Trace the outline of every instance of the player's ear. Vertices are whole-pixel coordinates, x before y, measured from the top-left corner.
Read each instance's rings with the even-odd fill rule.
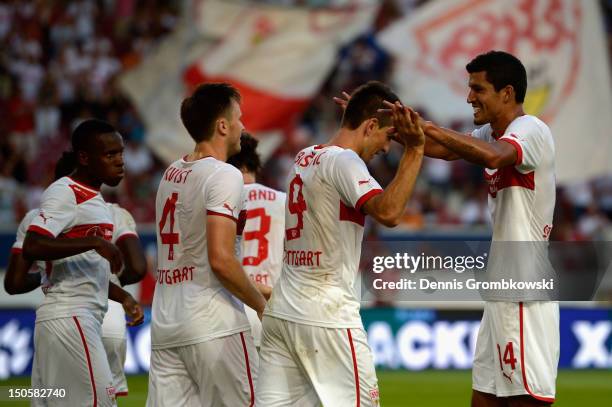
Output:
[[[502,91],[503,101],[504,103],[508,103],[514,100],[514,90],[512,86],[510,85],[506,85]]]
[[[224,135],[228,134],[229,130],[229,121],[223,116],[218,119],[217,118],[216,124],[217,130],[220,134]]]

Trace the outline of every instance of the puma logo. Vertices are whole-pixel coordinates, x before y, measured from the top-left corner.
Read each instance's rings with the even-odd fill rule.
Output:
[[[508,375],[504,372],[502,371],[503,376],[507,378],[510,382],[511,384],[512,382],[512,376],[514,373],[514,371],[511,372],[510,375]]]
[[[47,220],[53,218],[50,216],[51,217],[47,217],[41,212],[40,211],[39,215],[43,220],[44,224],[46,224]]]
[[[224,203],[223,206],[223,207],[227,209],[233,214],[235,209],[235,207],[232,208],[228,203]]]

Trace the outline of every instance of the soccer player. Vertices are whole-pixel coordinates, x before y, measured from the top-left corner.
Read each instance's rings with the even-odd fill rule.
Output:
[[[258,356],[254,346],[243,303],[261,315],[267,301],[247,276],[234,252],[238,218],[242,204],[243,179],[240,171],[225,162],[228,157],[240,151],[240,137],[244,128],[241,122],[240,93],[229,84],[201,84],[181,105],[181,120],[196,144],[194,151],[171,164],[164,173],[156,196],[156,214],[158,253],[157,281],[153,303],[151,333],[152,349],[147,406],[182,406],[186,405],[217,406],[248,406],[254,403],[254,382],[257,372]]]
[[[109,292],[114,286],[109,284],[110,272],[117,273],[122,267],[121,252],[111,241],[113,233],[113,221],[111,212],[98,190],[102,184],[117,185],[123,177],[123,141],[112,125],[91,118],[78,125],[72,135],[72,148],[77,158],[76,168],[71,176],[61,178],[49,186],[43,194],[39,213],[30,223],[23,245],[22,257],[28,261],[52,261],[47,284],[43,284],[46,294],[36,313],[36,323],[34,336],[35,348],[32,381],[32,388],[66,388],[66,397],[61,399],[33,399],[34,404],[47,402],[51,405],[93,405],[108,406],[115,405],[115,394],[110,370],[101,338],[101,324],[106,311]],[[116,293],[110,292],[111,298],[121,300]]]
[[[536,242],[541,245],[549,239],[555,203],[554,143],[549,127],[536,117],[524,114],[523,105],[527,87],[527,75],[523,65],[515,56],[499,51],[492,51],[475,57],[466,67],[469,74],[469,90],[467,102],[473,106],[474,124],[483,126],[466,135],[442,128],[430,122],[424,122],[423,126],[427,139],[425,155],[450,160],[461,158],[484,167],[484,174],[489,188],[489,206],[493,222],[493,242]],[[486,301],[476,347],[472,377],[473,383],[472,406],[545,405],[554,402],[559,349],[559,310],[557,302],[543,301],[522,302],[488,296],[495,301]],[[511,264],[506,264],[503,269],[486,271],[501,273],[507,278],[516,277],[520,270]],[[489,265],[495,260],[491,254]]]
[[[140,324],[144,319],[144,315],[140,306],[130,294],[119,289],[122,285],[135,283],[141,280],[146,272],[146,261],[135,228],[135,223],[129,212],[115,204],[108,204],[113,214],[113,222],[114,226],[112,243],[117,245],[124,259],[124,266],[119,275],[111,274],[110,281],[117,287],[112,289],[113,293],[118,291],[123,299],[122,303],[112,301],[108,303],[108,310],[105,315],[102,325],[102,340],[113,377],[113,385],[116,397],[128,395],[127,383],[123,368],[125,363],[126,353],[126,322],[125,317],[127,313],[131,320],[127,325],[132,326]],[[51,262],[37,261],[35,273],[28,272],[32,269],[33,262],[25,260],[21,254],[23,242],[28,228],[33,219],[40,213],[40,209],[35,209],[28,212],[19,225],[15,242],[9,257],[9,264],[5,278],[5,289],[10,294],[19,294],[31,291],[42,285],[45,293],[51,284],[47,273],[51,271]],[[73,152],[65,152],[56,164],[55,173],[56,180],[68,175],[75,169],[76,159]]]
[[[381,224],[392,227],[398,224],[415,183],[423,155],[424,135],[418,123],[418,115],[401,105],[396,95],[386,86],[378,82],[369,82],[354,91],[345,110],[340,128],[327,144],[308,147],[297,154],[290,172],[286,206],[284,263],[281,275],[274,288],[264,316],[260,368],[257,391],[257,405],[269,407],[294,405],[317,406],[378,405],[379,395],[373,360],[360,316],[358,269],[365,216],[369,215]],[[388,152],[392,138],[403,144],[403,154],[395,176],[384,191],[369,173],[365,163],[379,153]],[[391,106],[391,115],[378,110]]]
[[[263,185],[256,182],[257,174],[261,168],[260,158],[256,150],[259,141],[247,133],[243,133],[241,137],[241,149],[239,153],[229,158],[228,163],[236,167],[242,172],[244,184],[243,198],[244,202],[241,216],[244,220],[241,243],[241,257],[243,267],[253,282],[271,288],[279,278],[282,266],[286,194]],[[259,349],[261,342],[261,322],[253,308],[245,307],[255,345]]]

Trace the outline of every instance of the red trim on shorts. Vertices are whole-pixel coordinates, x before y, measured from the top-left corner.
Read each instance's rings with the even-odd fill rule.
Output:
[[[85,337],[78,320],[76,316],[73,316],[73,320],[74,320],[80,335],[84,348],[86,356],[90,378],[92,386],[93,394],[93,407],[97,407],[97,396],[94,378],[93,370],[87,344]]]
[[[523,157],[523,153],[522,148],[518,142],[512,139],[506,138],[500,138],[499,141],[503,141],[513,145],[517,152],[517,159],[514,165],[521,165],[522,163]]]
[[[115,393],[115,397],[126,397],[128,396],[128,392],[126,391],[124,392],[117,392]]]
[[[32,232],[40,234],[44,236],[55,237],[52,232],[48,231],[48,230],[36,225],[30,225],[27,230],[27,232]]]
[[[238,224],[238,219],[237,219],[232,216],[222,213],[209,210],[207,210],[206,214],[209,215],[226,217],[232,220]]]
[[[359,378],[357,362],[356,355],[352,338],[352,335],[350,329],[347,329],[348,337],[349,342],[351,350],[353,365],[355,381],[356,391],[356,407],[360,407],[360,391]]]
[[[361,208],[367,201],[368,200],[374,196],[379,194],[383,192],[383,190],[381,189],[373,189],[368,192],[360,197],[357,202],[354,209],[361,210]]]
[[[243,332],[240,332],[240,335],[242,343],[244,353],[245,357],[247,371],[248,381],[249,379],[250,395],[251,400],[250,402],[249,407],[253,407],[255,402],[254,395],[254,388],[251,373],[249,360],[248,353],[245,341]]]
[[[526,371],[526,366],[524,360],[524,344],[523,335],[524,331],[523,326],[523,302],[519,302],[519,312],[520,334],[520,348],[521,368],[522,376],[524,387],[528,394],[538,400],[550,403],[552,403],[556,400],[553,398],[549,398],[541,396],[535,395],[530,389],[527,382]]]

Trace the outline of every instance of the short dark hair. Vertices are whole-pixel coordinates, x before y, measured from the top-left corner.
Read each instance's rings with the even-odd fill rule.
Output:
[[[388,101],[392,103],[399,101],[398,96],[386,85],[377,81],[370,81],[365,84],[360,86],[353,92],[344,112],[341,123],[341,127],[347,128],[353,130],[357,128],[366,120],[373,118],[377,118],[379,122],[379,127],[391,126],[391,117],[389,114],[378,112],[379,109],[385,108],[383,101]]]
[[[514,88],[516,103],[523,103],[525,98],[527,87],[527,75],[525,67],[518,58],[506,52],[500,51],[491,51],[479,55],[466,65],[466,69],[468,73],[485,72],[487,81],[491,83],[496,91],[499,91],[509,84]]]
[[[65,151],[57,162],[55,166],[54,179],[57,180],[63,177],[68,175],[73,172],[75,168],[77,163],[77,159],[76,154],[72,151]]]
[[[229,110],[232,105],[232,99],[240,103],[240,94],[238,90],[228,83],[205,83],[199,85],[195,90],[192,95],[183,100],[180,111],[181,120],[187,130],[196,143],[210,139],[214,133],[214,129],[216,121],[220,116],[229,114]]]
[[[111,133],[115,133],[117,130],[109,123],[105,121],[97,119],[86,119],[77,126],[72,133],[71,139],[72,149],[75,153],[79,151],[91,151],[93,145],[93,141],[97,135]]]
[[[243,132],[240,139],[241,148],[240,152],[230,157],[227,162],[240,170],[245,169],[249,172],[257,174],[261,168],[261,163],[259,155],[256,151],[257,146],[259,141],[249,134],[250,133]]]

